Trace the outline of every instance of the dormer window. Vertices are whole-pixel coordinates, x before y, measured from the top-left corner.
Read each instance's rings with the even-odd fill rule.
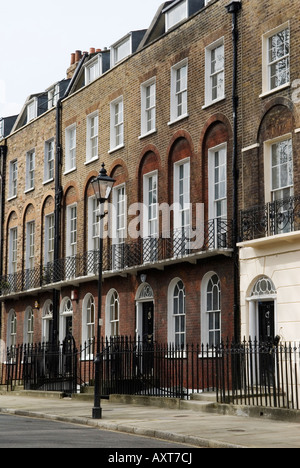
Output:
[[[37,99],[35,98],[28,103],[27,108],[27,122],[29,122],[37,117]]]
[[[166,15],[166,31],[168,31],[169,30],[182,21],[188,18],[188,0],[184,0],[180,1],[177,1],[173,7],[171,7],[165,11]]]
[[[112,66],[116,65],[119,62],[128,56],[132,53],[131,37],[130,35],[125,38],[119,42],[112,46],[112,53],[111,58],[112,62]]]
[[[97,79],[101,74],[102,73],[101,68],[101,64],[100,55],[99,55],[94,58],[88,62],[85,68],[85,84],[87,85]]]
[[[59,98],[59,84],[56,84],[56,85],[49,89],[48,92],[48,110],[56,106],[57,103]]]

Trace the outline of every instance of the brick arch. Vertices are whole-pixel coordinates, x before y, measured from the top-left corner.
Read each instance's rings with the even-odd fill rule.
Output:
[[[36,220],[36,208],[35,204],[31,199],[26,205],[23,211],[22,220],[23,218],[23,226],[26,222],[27,221],[32,221]]]
[[[125,162],[120,158],[116,160],[115,160],[113,164],[110,168],[108,172],[109,176],[117,180],[116,181],[115,184],[116,186],[129,181],[129,175],[127,166]]]
[[[64,201],[65,207],[74,203],[78,203],[80,198],[79,195],[79,193],[77,185],[75,182],[71,181],[65,186],[64,193]]]
[[[256,137],[256,141],[259,142],[261,138],[261,135],[264,129],[264,125],[268,124],[268,120],[273,118],[280,117],[281,112],[285,113],[288,117],[290,129],[286,133],[292,132],[295,125],[296,115],[295,109],[294,105],[292,101],[284,97],[276,97],[265,103],[262,112],[260,120],[258,123],[258,128]],[[276,125],[274,127],[275,132],[279,129],[276,121]],[[282,122],[280,125],[282,126]]]
[[[291,106],[287,106],[283,101],[289,101],[285,99],[276,99],[275,101],[269,103],[266,107],[259,125],[257,136],[257,142],[270,140],[282,135],[293,132],[294,128],[294,117],[293,110]]]
[[[148,145],[144,150],[141,155],[139,163],[137,167],[136,175],[136,179],[138,182],[138,200],[142,203],[143,195],[143,185],[144,175],[154,171],[159,171],[161,180],[163,175],[161,172],[161,160],[160,155],[156,147],[152,145]],[[160,189],[158,193],[160,194]]]

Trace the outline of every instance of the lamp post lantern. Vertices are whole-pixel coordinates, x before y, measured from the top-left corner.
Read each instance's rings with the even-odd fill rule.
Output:
[[[99,267],[98,290],[98,309],[96,327],[97,332],[96,341],[95,377],[94,390],[94,405],[92,415],[93,419],[102,419],[101,396],[100,380],[101,376],[101,347],[100,349],[102,320],[101,317],[102,295],[102,272],[103,250],[103,220],[105,216],[102,210],[102,206],[108,199],[112,190],[115,180],[108,176],[104,162],[98,176],[94,179],[91,182],[95,195],[99,205],[99,223],[100,227],[99,238]]]

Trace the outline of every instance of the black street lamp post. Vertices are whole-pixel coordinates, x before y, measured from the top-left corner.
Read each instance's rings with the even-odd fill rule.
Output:
[[[92,415],[93,419],[102,419],[101,396],[101,388],[100,384],[101,374],[101,349],[100,345],[101,341],[101,331],[102,321],[101,317],[102,295],[102,272],[103,250],[103,220],[105,216],[103,209],[104,204],[108,199],[115,181],[115,180],[108,176],[105,167],[104,162],[97,178],[93,179],[91,183],[93,187],[95,195],[99,205],[99,223],[100,227],[99,238],[99,268],[98,291],[98,309],[96,326],[97,332],[96,342],[97,346],[95,364],[94,403],[93,411]]]

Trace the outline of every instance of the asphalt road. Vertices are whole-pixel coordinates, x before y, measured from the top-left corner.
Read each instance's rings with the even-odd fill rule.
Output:
[[[154,439],[113,432],[99,430],[99,429],[57,422],[0,414],[0,448],[103,448],[107,449],[114,448],[133,448],[173,449],[182,449],[191,450],[191,448],[180,444],[175,444]]]

